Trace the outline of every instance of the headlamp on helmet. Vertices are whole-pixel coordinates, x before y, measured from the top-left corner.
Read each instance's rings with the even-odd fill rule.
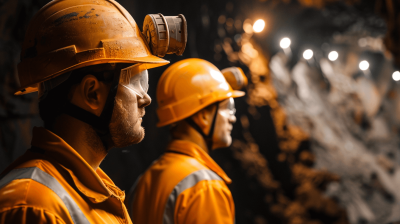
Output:
[[[237,90],[239,90],[247,86],[248,82],[248,80],[244,73],[242,69],[238,67],[230,67],[222,70],[221,71],[226,80],[232,88],[232,89]]]
[[[164,16],[160,13],[158,14],[148,14],[145,18],[143,25],[143,34],[153,54],[157,56],[162,57],[166,54],[171,54],[182,55],[185,49],[187,40],[187,26],[185,17],[181,13],[177,16]]]

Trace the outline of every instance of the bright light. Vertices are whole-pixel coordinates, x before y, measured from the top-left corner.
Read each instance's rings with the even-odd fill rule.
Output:
[[[392,75],[393,80],[395,81],[399,81],[400,79],[400,72],[399,71],[395,71]]]
[[[312,58],[313,56],[313,51],[309,49],[308,48],[305,52],[304,50],[303,57],[307,60],[308,60]]]
[[[359,64],[359,68],[364,71],[368,69],[369,67],[369,63],[368,62],[364,60],[365,61],[361,61]]]
[[[283,38],[280,42],[280,47],[284,49],[288,48],[291,44],[291,40],[288,38],[287,37]]]
[[[265,23],[264,20],[260,19],[258,20],[254,23],[253,28],[254,32],[258,33],[262,31],[263,31],[264,27],[265,27]]]
[[[337,60],[339,55],[338,56],[338,52],[334,51],[331,51],[328,56],[329,60],[332,61],[336,61]]]

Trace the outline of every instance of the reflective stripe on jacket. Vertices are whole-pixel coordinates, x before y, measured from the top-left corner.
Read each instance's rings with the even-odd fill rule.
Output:
[[[212,159],[208,154],[195,144],[187,141],[175,140],[167,147],[167,152],[150,167],[140,178],[134,189],[134,193],[131,193],[127,204],[133,223],[138,224],[179,224],[194,223],[198,224],[203,223],[234,223],[234,205],[231,193],[227,186],[231,181],[224,172]]]
[[[47,187],[53,191],[63,202],[68,211],[71,218],[74,224],[90,224],[86,217],[82,212],[79,207],[60,184],[57,180],[50,175],[36,167],[30,167],[28,168],[23,168],[15,169],[10,172],[4,177],[0,181],[0,189],[14,180],[27,179],[33,180]]]
[[[105,173],[99,167],[95,172],[79,154],[57,135],[43,128],[34,128],[32,143],[33,148],[20,157],[1,174],[0,185],[0,224],[11,223],[33,223],[37,224],[52,223],[66,223],[70,224],[81,223],[123,223],[130,224],[131,220],[123,203],[125,196],[124,192],[118,189]]]

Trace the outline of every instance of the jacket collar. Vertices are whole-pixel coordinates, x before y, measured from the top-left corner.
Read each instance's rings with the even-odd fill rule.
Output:
[[[95,172],[92,168],[72,147],[61,138],[52,132],[44,128],[38,127],[33,128],[32,146],[45,150],[45,155],[50,157],[61,165],[71,176],[75,184],[79,191],[90,199],[94,203],[99,203],[104,201],[111,196],[114,196],[123,201],[125,197],[125,193],[119,189],[105,173],[99,167]]]
[[[231,180],[218,164],[198,145],[192,142],[184,140],[173,140],[167,147],[167,151],[180,153],[183,154],[187,155],[194,158],[201,163],[206,166],[211,170],[215,172],[218,175],[228,184],[232,182]]]

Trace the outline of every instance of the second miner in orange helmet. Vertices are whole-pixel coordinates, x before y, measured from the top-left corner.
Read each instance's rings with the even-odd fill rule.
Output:
[[[242,96],[246,93],[241,91],[233,90],[231,86],[240,88],[248,82],[240,68],[230,68],[224,71],[226,79],[221,71],[209,62],[201,59],[186,59],[172,65],[164,72],[159,81],[157,92],[159,127],[170,125],[172,139],[165,152],[139,179],[137,185],[133,187],[131,195],[127,202],[127,206],[134,223],[168,224],[179,223],[235,223],[235,209],[231,193],[227,186],[232,181],[210,156],[209,152],[215,149],[229,146],[232,142],[231,135],[232,125],[236,120],[235,113],[234,98]]]

